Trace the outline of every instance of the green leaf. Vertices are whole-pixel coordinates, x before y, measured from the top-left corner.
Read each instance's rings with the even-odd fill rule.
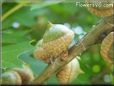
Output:
[[[33,50],[33,49],[29,51],[27,51],[25,52],[20,54],[19,57],[19,59],[23,61],[25,63],[29,65],[29,66],[33,71],[35,75],[37,75],[41,73],[47,65],[47,64],[43,62],[40,60],[34,58],[32,54]]]
[[[15,30],[17,31],[13,30],[6,30],[8,31],[3,31],[2,37],[2,41],[3,45],[13,44],[17,43],[21,43],[19,42],[23,41],[27,40],[26,33],[25,31],[21,31]],[[12,27],[11,29],[13,29]]]
[[[13,45],[11,45],[3,46],[2,51],[2,67],[10,68],[13,67],[18,67],[22,66],[22,62],[21,59],[20,61],[18,57],[20,53],[24,52],[25,50],[29,50],[34,47],[30,45],[28,41],[24,41],[26,42],[21,42],[17,44]]]
[[[31,6],[31,10],[39,9],[50,5],[60,3],[62,1],[59,0],[57,1],[46,1],[35,4]]]
[[[4,20],[2,24],[3,24],[2,27],[3,25],[3,29],[8,28],[12,26],[14,22],[17,22],[21,25],[19,26],[24,26],[31,27],[34,23],[35,25],[36,21],[35,16],[41,15],[43,15],[41,14],[46,12],[45,8],[43,11],[43,9],[41,10],[30,10],[30,7],[29,6],[27,7],[28,6],[24,7],[18,10],[14,13],[12,14],[8,17],[6,17],[8,18]],[[4,8],[7,8],[7,6],[4,6]]]

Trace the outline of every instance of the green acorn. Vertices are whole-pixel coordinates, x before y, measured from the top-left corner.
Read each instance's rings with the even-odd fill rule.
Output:
[[[63,60],[68,57],[68,48],[72,41],[74,37],[74,32],[65,26],[60,24],[51,24],[50,28],[46,31],[44,35],[42,40],[39,41],[41,42],[38,42],[37,46],[33,54],[34,54],[34,57],[42,60],[48,63],[52,62],[51,61],[51,60],[55,60],[58,56],[59,57]]]

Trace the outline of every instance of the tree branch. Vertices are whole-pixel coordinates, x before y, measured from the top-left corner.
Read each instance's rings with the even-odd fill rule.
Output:
[[[13,13],[24,6],[25,4],[26,3],[21,3],[17,5],[10,10],[4,14],[1,20],[2,22],[4,20]]]
[[[55,62],[55,64],[51,64],[46,67],[42,73],[42,74],[37,77],[36,78],[33,82],[30,83],[33,84],[41,84],[45,82],[50,76],[58,71],[73,59],[78,55],[82,53],[91,46],[101,42],[103,38],[102,35],[105,34],[107,35],[109,32],[114,31],[113,21],[114,19],[112,15],[111,17],[107,17],[102,19],[101,20],[95,27],[92,27],[91,31],[82,39],[76,44],[71,48],[69,50],[69,57],[65,60],[67,61],[62,61],[58,58]]]

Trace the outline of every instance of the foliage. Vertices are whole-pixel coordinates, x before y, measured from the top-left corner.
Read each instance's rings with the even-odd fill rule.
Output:
[[[88,12],[86,8],[80,7],[75,5],[75,2],[71,2],[67,3],[63,2],[63,3],[58,2],[54,3],[49,3],[45,2],[45,3],[39,1],[38,3],[34,3],[30,4],[28,3],[10,15],[5,19],[3,20],[2,25],[2,46],[2,67],[5,68],[20,67],[23,63],[23,62],[28,64],[30,66],[34,73],[34,75],[38,76],[43,70],[43,69],[48,65],[43,62],[39,60],[34,59],[32,55],[33,50],[37,41],[39,41],[42,37],[47,28],[46,26],[48,21],[55,23],[65,24],[73,30],[74,30],[76,34],[75,39],[76,42],[87,33],[89,32],[91,27],[98,22],[100,18]],[[80,64],[82,69],[85,73],[81,75],[75,80],[71,83],[74,84],[78,84],[105,83],[111,83],[111,81],[109,77],[108,80],[104,80],[106,76],[110,76],[110,71],[107,70],[106,64],[102,58],[99,53],[100,46],[99,45],[95,45],[88,50],[83,53],[80,57],[81,57]],[[14,2],[12,3],[3,3],[2,15],[4,15],[11,9],[12,9],[19,4],[23,4],[19,2]],[[46,82],[49,84],[58,84],[58,82],[54,75]],[[79,32],[80,30],[84,31],[80,33]]]

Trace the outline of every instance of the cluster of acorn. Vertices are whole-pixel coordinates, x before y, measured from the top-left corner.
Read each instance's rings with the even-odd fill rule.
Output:
[[[55,60],[58,58],[59,58],[63,61],[65,61],[66,58],[68,58],[68,50],[69,46],[71,43],[74,37],[74,32],[65,26],[60,24],[50,24],[50,28],[46,31],[43,37],[43,39],[42,39],[37,43],[36,48],[33,54],[34,54],[34,57],[38,59],[42,60],[47,63],[49,64],[51,64],[49,63],[54,64]],[[80,68],[80,66],[77,58],[74,59],[66,65],[58,72],[57,73],[56,75],[59,81],[64,84],[69,83],[76,78],[79,74],[83,73],[83,72]]]
[[[46,31],[44,35],[42,40],[41,40],[36,44],[36,48],[33,53],[34,57],[38,59],[42,60],[48,64],[54,64],[55,60],[58,58],[59,58],[63,61],[65,61],[66,58],[68,58],[68,50],[69,46],[71,43],[74,37],[74,32],[65,26],[60,24],[50,24],[50,26],[49,30]],[[2,83],[5,84],[26,84],[30,82],[34,79],[33,73],[32,72],[28,66],[24,66],[23,68],[14,68],[10,70],[9,70],[2,74]],[[79,62],[78,61],[78,57],[74,59],[71,62],[66,65],[58,72],[57,73],[56,75],[58,79],[61,83],[65,83],[63,84],[69,83],[76,78],[79,74],[83,73],[83,72],[80,68]]]
[[[42,40],[40,40],[37,44],[36,50],[34,51],[34,55],[35,57],[44,61],[49,64],[50,62],[51,64],[53,60],[56,60],[56,58],[59,58],[64,61],[67,57],[68,59],[68,50],[69,46],[71,43],[74,37],[74,35],[73,31],[62,25],[58,24],[53,24],[49,29],[44,35]],[[71,82],[71,81],[76,78],[73,76],[76,76],[82,72],[79,65],[78,60],[76,58],[74,59],[69,63],[61,70],[56,74],[57,76],[57,77],[61,83],[67,83]],[[107,7],[104,6],[104,4],[111,4],[112,2],[112,0],[103,0],[105,1],[99,0],[85,0],[87,4],[98,4],[99,1],[101,5],[100,7],[88,7],[87,9],[92,13],[93,13],[98,16],[103,17],[110,16],[114,14],[112,5],[110,5]],[[102,56],[107,62],[112,64],[113,62],[112,58],[109,55],[110,50],[111,52],[111,47],[113,46],[114,42],[113,40],[114,32],[111,32],[107,37],[103,39],[101,46],[101,50],[100,52]]]
[[[23,65],[23,68],[13,68],[9,70],[7,70],[1,75],[0,80],[0,84],[7,85],[21,85],[30,83],[34,78],[33,74],[31,70],[27,65]]]

